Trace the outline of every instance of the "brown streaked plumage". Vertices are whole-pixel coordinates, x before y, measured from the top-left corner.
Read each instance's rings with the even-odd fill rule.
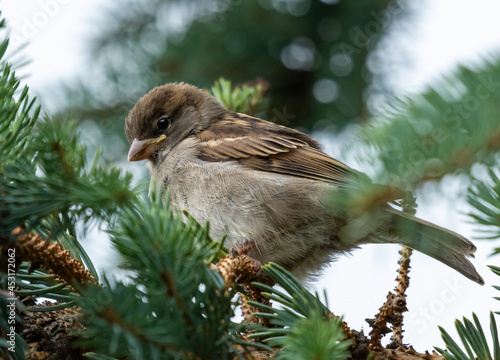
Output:
[[[289,269],[301,279],[313,274],[330,261],[336,254],[351,250],[364,243],[401,243],[414,248],[448,265],[474,281],[484,283],[467,257],[473,257],[476,248],[470,241],[458,234],[397,210],[384,203],[364,212],[350,213],[332,205],[332,201],[345,189],[356,190],[359,182],[370,182],[366,176],[324,153],[317,142],[302,132],[249,116],[232,112],[225,108],[206,92],[185,83],[172,83],[154,89],[138,101],[127,117],[125,129],[130,144],[129,161],[147,160],[153,181],[162,190],[169,187],[171,205],[178,210],[186,210],[200,222],[211,221],[211,235],[217,238],[227,233],[226,244],[231,247],[240,247],[248,243],[255,244],[248,254],[263,263],[274,261]],[[384,194],[384,201],[395,201],[402,192],[389,187],[378,186]]]
[[[285,175],[297,176],[316,180],[329,181],[341,184],[347,182],[349,176],[361,176],[364,175],[352,169],[322,152],[317,142],[301,132],[259,119],[241,114],[228,114],[206,129],[194,136],[199,139],[198,148],[200,152],[199,158],[208,161],[225,161],[238,160],[243,165],[251,169],[279,173]]]

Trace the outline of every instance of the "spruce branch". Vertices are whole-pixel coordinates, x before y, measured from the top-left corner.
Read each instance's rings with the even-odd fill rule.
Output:
[[[111,307],[103,307],[97,315],[99,316],[111,325],[115,325],[119,327],[138,340],[146,344],[153,346],[161,352],[165,352],[174,355],[180,356],[187,359],[193,358],[194,354],[188,350],[181,350],[177,348],[172,344],[167,344],[155,341],[144,334],[141,329],[136,326],[120,316],[117,312],[115,308]]]
[[[478,70],[461,66],[452,74],[441,79],[423,93],[407,99],[399,100],[390,111],[375,116],[371,124],[363,129],[361,134],[362,142],[369,145],[370,151],[375,151],[381,166],[377,182],[392,184],[402,188],[412,189],[428,181],[441,180],[446,174],[461,173],[470,174],[472,165],[477,164],[491,166],[495,165],[495,157],[500,150],[500,126],[498,120],[498,102],[500,98],[500,62],[488,62]]]
[[[281,304],[284,309],[277,309],[251,302],[253,306],[269,311],[269,313],[258,313],[254,315],[268,318],[272,326],[269,328],[257,329],[254,334],[250,334],[248,338],[263,338],[266,343],[281,350],[277,354],[285,358],[304,359],[326,359],[347,358],[349,352],[352,359],[366,359],[369,354],[368,348],[370,340],[364,336],[362,332],[349,329],[346,323],[326,309],[316,297],[308,293],[291,275],[275,264],[269,264],[263,267],[263,271],[280,284],[291,296],[262,284],[254,284],[266,291],[263,294]],[[371,351],[370,358],[378,360],[384,359],[405,360],[415,359],[436,360],[444,359],[435,353],[419,353],[411,347],[394,349],[380,347]],[[300,332],[302,326],[306,327],[306,333],[312,337],[305,336],[301,345],[296,347],[293,345],[295,340],[291,334],[295,331]],[[332,343],[327,340],[317,343],[312,339],[322,336],[326,333],[330,334],[330,340],[337,339],[338,348],[328,348]],[[315,318],[318,313],[325,314],[320,321]],[[303,325],[297,325],[297,321],[305,321]],[[332,322],[327,326],[323,321]],[[334,329],[340,329],[340,334]],[[342,352],[347,349],[348,353]],[[307,307],[303,302],[308,303]]]
[[[260,78],[255,81],[242,84],[233,87],[231,81],[221,77],[210,89],[210,93],[222,104],[229,109],[233,111],[250,115],[254,115],[259,112],[263,111],[267,105],[266,94],[269,88],[269,83]]]
[[[401,256],[398,262],[400,266],[398,270],[397,284],[395,289],[395,293],[398,299],[400,299],[400,304],[406,304],[406,289],[408,288],[410,279],[408,275],[410,267],[410,257],[413,251],[409,246],[405,246],[398,252]],[[402,320],[401,321],[393,322],[393,334],[391,338],[392,342],[392,347],[398,347],[403,346],[403,332],[402,328],[403,322],[403,312],[408,310],[406,307],[398,307],[397,311],[402,310],[397,313],[397,318]]]
[[[444,328],[440,326],[441,335],[446,345],[447,350],[437,347],[434,348],[447,360],[473,360],[478,359],[483,360],[500,359],[500,339],[494,313],[490,311],[490,325],[489,325],[492,341],[492,348],[488,343],[482,326],[475,313],[472,314],[473,322],[464,317],[462,321],[456,319],[455,326],[460,338],[463,347],[460,346],[449,334]],[[500,276],[500,267],[494,266],[488,266],[495,275]],[[500,286],[493,286],[496,290],[500,290]],[[499,296],[494,298],[500,300]]]
[[[387,327],[388,322],[392,325],[392,329],[391,343],[386,347],[393,349],[405,349],[403,342],[403,312],[408,311],[406,307],[406,291],[409,285],[410,258],[413,250],[407,246],[403,246],[399,252],[400,258],[398,261],[399,267],[397,271],[398,275],[396,279],[397,283],[393,293],[389,291],[386,301],[380,309],[374,319],[367,319],[372,329],[370,333],[371,338],[370,349],[381,349],[382,347],[380,342],[383,336],[391,331]],[[399,205],[400,205],[403,211],[412,215],[416,213],[416,200],[410,192],[406,192]]]
[[[72,359],[76,360],[83,359],[82,353],[86,350],[75,347],[79,332],[83,329],[79,319],[81,315],[78,309],[74,307],[55,311],[46,311],[34,312],[26,311],[22,313],[23,322],[20,333],[29,345],[26,354],[27,359],[67,359],[69,355]],[[40,308],[47,307],[52,309],[52,303],[45,302],[39,305]]]
[[[256,287],[261,289],[263,296],[282,305],[283,309],[274,308],[269,305],[248,300],[249,304],[263,311],[253,315],[268,320],[271,327],[263,328],[257,328],[254,333],[249,335],[249,339],[262,338],[270,347],[278,347],[284,349],[277,354],[284,359],[302,359],[328,359],[345,358],[348,354],[347,350],[353,345],[353,341],[345,338],[352,333],[350,329],[346,329],[341,319],[335,316],[319,301],[318,297],[311,294],[287,271],[282,267],[272,262],[262,267],[262,271],[277,283],[284,287],[286,294],[266,284],[260,283],[252,283]],[[312,341],[312,338],[320,337],[324,340],[323,335],[329,339],[321,342]],[[302,338],[299,334],[308,335]]]
[[[68,228],[72,234],[76,223],[81,220],[86,227],[99,221],[110,223],[125,208],[133,207],[140,188],[131,186],[132,176],[124,173],[115,167],[103,167],[99,161],[99,153],[97,153],[91,166],[86,166],[87,148],[78,141],[78,130],[74,121],[54,118],[47,118],[38,122],[35,130],[25,134],[26,138],[22,139],[25,145],[24,152],[15,158],[10,158],[5,161],[0,171],[0,187],[3,196],[0,202],[0,227],[6,234],[16,227],[23,225],[33,229],[41,226],[46,218],[56,219],[50,232],[63,232]],[[15,122],[1,125],[15,126]],[[9,132],[10,126],[5,131]]]
[[[447,351],[435,346],[435,349],[447,360],[485,360],[498,359],[500,355],[500,348],[498,332],[494,315],[490,311],[490,330],[493,341],[493,356],[480,322],[476,315],[473,312],[473,322],[464,317],[462,321],[456,320],[455,325],[461,341],[464,347],[465,351],[457,344],[444,328],[439,327],[441,334],[446,345]]]
[[[257,328],[254,333],[248,335],[249,339],[261,339],[275,350],[280,349],[276,354],[279,358],[283,354],[284,358],[309,359],[325,359],[348,358],[350,353],[350,358],[357,360],[366,359],[369,355],[372,360],[390,359],[399,360],[421,359],[444,360],[436,353],[420,353],[411,347],[406,348],[401,346],[396,349],[380,346],[372,346],[377,340],[380,345],[380,340],[367,338],[363,333],[350,329],[342,319],[336,316],[325,306],[319,301],[318,297],[311,294],[288,272],[277,264],[270,263],[262,267],[262,271],[283,287],[286,293],[264,284],[254,283],[254,285],[262,290],[264,296],[280,304],[283,308],[276,308],[248,300],[249,304],[267,312],[254,313],[256,316],[268,319],[270,324],[267,328]],[[381,310],[377,319],[380,323],[374,326],[384,333],[383,327],[390,332],[385,323],[397,323],[397,311],[402,312],[403,306],[396,295],[389,293],[389,300]],[[317,343],[312,339],[326,333],[330,334],[330,340],[335,339],[337,346],[325,339],[321,343]],[[298,333],[302,333],[304,337],[300,340],[293,337]],[[298,341],[299,346],[295,346],[295,341]]]
[[[369,320],[370,325],[372,329],[370,333],[371,338],[370,347],[373,350],[379,350],[383,348],[380,342],[383,336],[390,331],[387,327],[388,323],[392,324],[394,328],[401,328],[403,318],[402,316],[402,312],[407,311],[405,300],[391,292],[389,292],[387,296],[386,301],[380,309],[373,321]],[[392,340],[395,342],[403,338],[397,330],[394,333]],[[397,345],[394,347],[397,348],[402,344],[396,344],[391,346]]]
[[[474,210],[469,215],[477,224],[481,226],[483,235],[481,237],[488,239],[498,239],[500,236],[500,183],[499,170],[497,166],[488,169],[488,179],[484,180],[481,180],[474,178],[471,185],[468,190],[467,200],[469,204],[473,206]],[[496,248],[493,253],[496,254],[500,252],[500,248]]]
[[[219,244],[208,237],[207,229],[188,217],[185,222],[168,207],[168,199],[163,199],[162,194],[153,192],[151,201],[138,201],[136,209],[127,209],[118,221],[118,226],[110,230],[112,242],[122,258],[122,266],[131,271],[127,282],[104,282],[102,287],[91,286],[78,301],[83,309],[85,330],[82,334],[86,344],[93,347],[94,353],[118,357],[127,356],[135,358],[173,358],[180,359],[203,358],[216,358],[229,359],[234,352],[233,345],[241,342],[238,331],[241,326],[230,321],[235,309],[231,301],[232,293],[227,293],[222,277],[210,268],[209,260],[221,250]]]
[[[85,268],[81,262],[71,257],[70,252],[57,243],[52,243],[41,238],[40,235],[24,231],[20,226],[12,231],[12,235],[16,237],[17,241],[15,245],[16,252],[23,261],[28,261],[35,267],[41,267],[56,275],[63,283],[70,286],[76,283],[84,287],[90,282],[95,282],[95,279],[91,272]]]
[[[167,296],[174,299],[177,307],[182,314],[184,321],[186,327],[191,327],[192,323],[188,313],[186,310],[182,300],[178,292],[175,288],[175,283],[172,274],[168,272],[164,271],[160,273],[160,276],[164,282],[167,292]]]

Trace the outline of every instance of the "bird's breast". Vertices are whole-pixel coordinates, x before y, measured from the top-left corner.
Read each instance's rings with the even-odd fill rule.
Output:
[[[331,251],[340,250],[339,245],[334,240],[336,221],[323,202],[327,197],[322,193],[334,190],[334,186],[327,183],[261,171],[249,169],[235,161],[221,162],[209,162],[198,159],[192,145],[188,143],[172,151],[164,160],[159,168],[152,169],[152,181],[163,189],[169,188],[171,205],[179,211],[186,210],[200,223],[210,222],[210,234],[216,240],[227,234],[225,246],[232,247],[249,242],[255,243],[255,249],[249,254],[265,263],[273,260],[291,269],[306,263],[314,264],[316,268],[330,259]],[[311,262],[311,256],[321,257],[323,261],[316,259]]]

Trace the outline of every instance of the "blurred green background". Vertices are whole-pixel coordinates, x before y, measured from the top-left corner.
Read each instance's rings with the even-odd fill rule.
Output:
[[[95,20],[96,30],[89,35],[88,47],[88,73],[77,83],[67,83],[62,93],[63,112],[69,110],[80,121],[90,120],[99,124],[106,139],[111,134],[120,134],[123,142],[123,119],[138,99],[152,88],[167,82],[182,81],[206,88],[221,76],[237,84],[262,79],[268,86],[269,108],[260,116],[275,122],[307,131],[328,129],[337,132],[350,123],[363,123],[368,117],[367,100],[373,92],[383,93],[384,88],[371,86],[373,75],[367,63],[368,54],[376,47],[390,23],[407,15],[397,1],[381,0],[336,1],[318,0],[272,1],[213,0],[171,1],[148,0],[144,1],[123,0],[110,5]],[[104,152],[110,160],[116,160],[116,151]]]

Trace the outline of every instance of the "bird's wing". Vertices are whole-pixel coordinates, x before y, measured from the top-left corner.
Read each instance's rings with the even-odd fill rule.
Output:
[[[223,118],[196,135],[200,151],[199,156],[202,160],[216,162],[237,161],[244,166],[257,170],[341,184],[353,184],[354,178],[368,180],[366,176],[322,152],[317,142],[301,132],[259,119],[241,114],[230,113]]]

